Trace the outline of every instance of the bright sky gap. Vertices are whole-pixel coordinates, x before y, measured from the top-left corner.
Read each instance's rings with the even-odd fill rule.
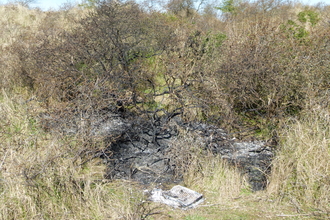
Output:
[[[57,10],[58,9],[64,4],[70,2],[76,3],[80,3],[83,1],[67,0],[36,0],[36,2],[35,4],[31,4],[32,7],[38,7],[42,9],[43,10],[53,9]],[[300,0],[303,4],[312,5],[314,5],[320,2],[327,4],[330,4],[330,0]],[[2,0],[4,1],[0,1],[0,3],[2,3],[4,4],[11,1],[9,0]],[[218,1],[221,2],[220,0]]]

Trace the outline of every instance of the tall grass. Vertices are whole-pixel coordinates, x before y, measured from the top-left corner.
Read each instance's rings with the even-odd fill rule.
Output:
[[[30,110],[41,108],[36,101],[28,104],[22,104],[18,102],[22,97],[16,96],[3,91],[1,95],[0,108],[0,186],[0,219],[117,219],[121,218],[128,219],[138,219],[147,214],[150,210],[147,203],[143,202],[143,196],[142,191],[125,182],[107,182],[103,177],[106,168],[101,159],[92,159],[84,157],[82,152],[86,150],[85,144],[74,137],[64,139],[59,136],[55,137],[46,133],[39,128],[38,123]],[[93,146],[87,146],[89,151]]]
[[[289,200],[295,207],[299,211],[308,209],[315,210],[321,210],[326,212],[330,212],[330,126],[330,116],[327,110],[318,109],[308,112],[299,120],[294,120],[287,123],[281,133],[281,146],[274,161],[268,190],[271,194],[275,194],[279,198],[285,200]]]
[[[202,156],[194,157],[191,162],[189,169],[185,174],[184,179],[187,186],[192,188],[198,191],[203,193],[209,202],[221,204],[228,204],[228,201],[232,200],[241,196],[242,192],[243,194],[251,191],[249,185],[245,177],[241,174],[239,170],[231,166],[219,156],[215,158],[212,154],[207,156]]]
[[[194,134],[190,134],[183,131],[180,138],[175,141],[175,149],[179,149],[180,155],[179,153],[176,164],[183,174],[184,173],[183,177],[184,181],[183,182],[186,186],[191,188],[204,194],[208,201],[214,203],[224,204],[233,199],[238,197],[243,193],[251,191],[246,178],[236,167],[230,166],[226,160],[222,159],[220,155],[216,156],[209,152],[202,151],[203,142],[194,136]]]

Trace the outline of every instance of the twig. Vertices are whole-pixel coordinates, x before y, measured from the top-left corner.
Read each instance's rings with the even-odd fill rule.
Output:
[[[208,207],[220,205],[222,204],[218,203],[216,204],[202,205],[198,205],[198,207]]]
[[[1,170],[7,156],[8,151],[7,150],[0,165],[0,170]]]
[[[297,214],[293,215],[285,214],[279,214],[275,216],[280,217],[290,217],[305,216],[309,216],[313,214]]]

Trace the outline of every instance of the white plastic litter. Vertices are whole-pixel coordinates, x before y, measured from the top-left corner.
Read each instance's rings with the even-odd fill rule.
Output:
[[[179,185],[175,185],[172,189],[167,191],[163,191],[162,189],[153,189],[151,192],[150,200],[155,202],[159,202],[170,206],[176,208],[180,208],[185,210],[187,209],[194,208],[204,201],[203,195],[199,193],[185,187]]]

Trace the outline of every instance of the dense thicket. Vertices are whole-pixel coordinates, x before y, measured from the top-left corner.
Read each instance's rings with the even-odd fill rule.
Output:
[[[306,7],[284,3],[280,1],[263,1],[254,3],[225,1],[217,10],[223,14],[219,17],[209,5],[203,14],[195,10],[192,2],[170,1],[165,12],[149,10],[133,2],[102,1],[84,9],[84,13],[74,17],[67,11],[49,12],[41,22],[38,32],[23,31],[9,49],[18,59],[20,76],[15,75],[24,85],[32,88],[41,99],[48,103],[50,99],[65,103],[68,107],[85,111],[96,111],[110,106],[136,113],[153,112],[158,115],[182,113],[189,120],[206,120],[238,131],[251,127],[268,132],[274,130],[281,119],[290,116],[297,116],[311,101],[315,102],[326,93],[329,79],[329,26],[326,15],[328,6]],[[63,28],[53,22],[59,17],[64,17],[71,25],[67,28]]]

